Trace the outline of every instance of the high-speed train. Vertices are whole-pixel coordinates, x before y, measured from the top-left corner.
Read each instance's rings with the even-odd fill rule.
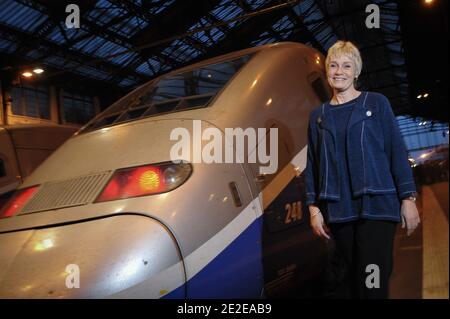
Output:
[[[314,236],[309,226],[309,215],[304,204],[303,171],[306,165],[307,130],[309,112],[328,98],[330,93],[324,73],[323,56],[317,51],[302,44],[286,42],[247,49],[207,60],[171,72],[142,85],[97,116],[67,141],[29,176],[0,213],[0,297],[15,298],[256,298],[300,295],[303,288],[314,286],[327,262],[331,245]],[[254,147],[249,146],[246,157],[240,160],[208,163],[201,161],[173,160],[170,154],[175,142],[170,136],[174,129],[183,129],[194,137],[195,121],[204,129],[212,128],[223,132],[228,128],[278,129],[277,170],[272,174],[261,174],[259,161],[249,161],[250,155],[269,139],[259,139]],[[193,150],[201,148],[209,141],[192,138],[189,143]]]

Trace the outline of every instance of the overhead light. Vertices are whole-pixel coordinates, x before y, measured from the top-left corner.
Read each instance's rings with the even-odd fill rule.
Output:
[[[420,95],[417,96],[417,99],[423,98],[422,97],[421,93]]]
[[[34,75],[30,72],[26,71],[27,72],[23,72],[22,75],[23,76],[28,78],[33,76]]]
[[[33,71],[34,73],[39,74],[43,73],[45,71],[43,69],[39,68],[35,68]]]
[[[430,4],[434,1],[432,0],[425,0],[424,2],[427,4]]]
[[[426,93],[422,96],[425,98],[427,98],[429,94],[427,93]]]

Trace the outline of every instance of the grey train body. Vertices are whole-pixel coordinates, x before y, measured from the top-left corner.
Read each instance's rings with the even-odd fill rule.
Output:
[[[20,190],[39,185],[25,206],[13,216],[0,219],[0,297],[15,298],[243,298],[289,296],[300,291],[312,279],[317,277],[325,264],[329,247],[312,235],[304,200],[303,171],[306,165],[307,126],[309,113],[328,97],[321,54],[312,48],[296,43],[280,43],[240,51],[204,61],[169,73],[139,88],[114,104],[66,142],[25,180]],[[170,150],[174,143],[169,137],[173,128],[184,128],[192,134],[192,120],[200,120],[203,128],[217,128],[222,132],[227,128],[278,128],[278,168],[275,174],[259,175],[259,163],[189,163],[191,172],[184,182],[174,189],[153,195],[102,201],[97,199],[120,169],[170,161]],[[248,56],[247,60],[213,96],[206,106],[178,111],[161,113],[107,124],[108,117],[147,86],[201,69],[243,57]]]

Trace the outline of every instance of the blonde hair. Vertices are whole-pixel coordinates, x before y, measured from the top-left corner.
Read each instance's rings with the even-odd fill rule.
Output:
[[[358,49],[352,42],[348,41],[343,41],[339,40],[328,49],[327,56],[325,60],[325,65],[328,72],[329,60],[333,57],[338,57],[345,56],[352,60],[355,64],[356,72],[356,78],[360,75],[362,68],[362,61],[360,53]]]

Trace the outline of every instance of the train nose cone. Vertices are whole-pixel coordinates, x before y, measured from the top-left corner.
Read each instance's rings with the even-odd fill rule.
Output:
[[[102,298],[116,295],[120,297],[132,297],[159,298],[184,284],[185,279],[178,247],[172,235],[162,224],[148,217],[129,214],[40,229],[28,230],[0,234],[0,298]]]

